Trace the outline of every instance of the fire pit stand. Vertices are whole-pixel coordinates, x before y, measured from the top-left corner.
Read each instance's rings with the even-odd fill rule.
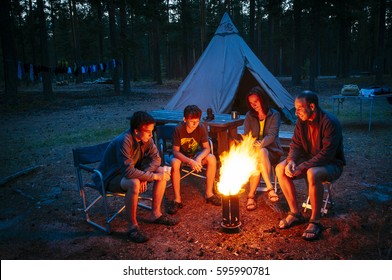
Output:
[[[222,218],[221,227],[226,231],[238,231],[241,225],[241,223],[239,217],[239,198],[238,194],[234,195],[223,195],[222,198]]]

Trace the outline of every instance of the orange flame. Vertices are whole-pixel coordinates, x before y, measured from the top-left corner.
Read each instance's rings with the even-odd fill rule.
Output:
[[[242,141],[237,145],[231,145],[229,152],[225,152],[219,157],[222,164],[220,170],[220,180],[217,185],[218,191],[224,195],[233,195],[238,193],[243,185],[247,183],[251,175],[259,171],[257,169],[258,156],[257,149],[252,146],[255,140],[250,133],[248,135],[244,136]]]

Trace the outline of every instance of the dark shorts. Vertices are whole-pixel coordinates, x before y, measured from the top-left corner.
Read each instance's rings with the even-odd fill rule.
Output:
[[[339,164],[332,163],[319,167],[323,167],[327,170],[327,174],[326,177],[321,181],[327,181],[332,182],[336,180],[341,176],[343,169],[343,167]],[[298,176],[298,178],[305,178],[307,174],[303,174],[305,175]],[[299,160],[297,164],[298,165],[306,160]]]
[[[334,164],[331,164],[324,166],[327,170],[328,175],[327,176],[325,179],[325,181],[327,181],[331,182],[336,180],[341,176],[343,169],[340,165]]]
[[[122,174],[117,174],[119,175],[115,175],[113,178],[108,181],[107,186],[107,190],[111,192],[115,192],[120,193],[128,191],[124,189],[121,186],[121,181],[123,177]]]

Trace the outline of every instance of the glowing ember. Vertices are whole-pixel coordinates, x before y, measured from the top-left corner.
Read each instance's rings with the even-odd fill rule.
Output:
[[[257,166],[258,153],[256,149],[254,149],[253,144],[255,140],[249,133],[248,135],[244,136],[243,141],[236,145],[231,145],[229,152],[225,152],[220,156],[220,160],[222,164],[220,170],[220,180],[217,185],[218,187],[218,191],[224,195],[233,195],[238,193],[243,185],[248,181],[250,176],[254,173],[259,172],[256,170]]]

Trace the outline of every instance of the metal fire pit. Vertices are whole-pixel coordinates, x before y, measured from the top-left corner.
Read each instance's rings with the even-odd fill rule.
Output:
[[[222,196],[222,214],[223,218],[221,223],[221,227],[225,230],[232,230],[230,231],[238,230],[241,225],[241,223],[239,217],[239,197],[237,193],[236,195]]]

